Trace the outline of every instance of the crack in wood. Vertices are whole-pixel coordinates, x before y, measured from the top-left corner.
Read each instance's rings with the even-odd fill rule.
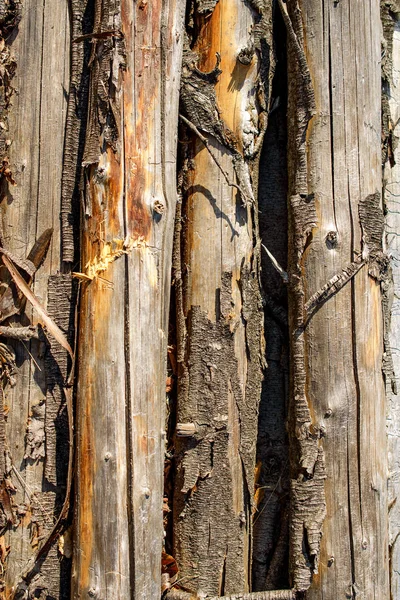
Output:
[[[305,249],[317,222],[317,218],[314,195],[308,195],[308,174],[306,141],[309,124],[315,112],[315,98],[303,45],[303,28],[300,8],[296,0],[290,1],[285,5],[282,0],[278,0],[288,33],[289,101],[289,171],[291,178],[289,185],[289,262],[288,266],[289,284],[289,325],[291,348],[291,398],[289,410],[291,469],[291,495],[290,560],[292,584],[296,590],[305,591],[310,587],[313,575],[318,572],[318,567],[322,526],[326,512],[324,489],[325,472],[324,453],[319,441],[320,433],[313,423],[306,386],[307,370],[304,324],[305,304],[305,278],[303,263]]]

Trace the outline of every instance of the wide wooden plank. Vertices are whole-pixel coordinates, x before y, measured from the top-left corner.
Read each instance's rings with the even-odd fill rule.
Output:
[[[133,3],[124,0],[96,3],[94,23],[95,31],[115,31],[115,35],[94,43],[91,67],[88,126],[84,156],[87,182],[82,220],[81,316],[80,322],[77,427],[77,481],[73,597],[94,596],[110,599],[128,598],[145,599],[159,597],[161,588],[162,514],[167,323],[173,228],[176,199],[176,156],[179,82],[184,4],[174,0]]]
[[[297,118],[298,126],[291,127],[290,166],[297,166],[297,176],[291,172],[290,196],[299,195],[296,205],[292,204],[292,248],[298,249],[299,222],[304,236],[299,255],[291,255],[302,272],[294,271],[300,282],[292,279],[292,317],[300,319],[297,324],[292,322],[292,349],[299,349],[299,336],[304,336],[300,352],[301,363],[293,363],[294,391],[303,390],[291,400],[298,426],[306,419],[306,430],[299,429],[294,437],[305,454],[292,454],[293,465],[300,459],[294,474],[305,479],[316,477],[314,467],[306,475],[304,459],[312,446],[325,465],[325,490],[326,516],[322,529],[321,552],[317,574],[316,554],[312,547],[292,556],[294,585],[301,589],[306,586],[306,563],[302,564],[301,553],[314,563],[314,576],[306,598],[364,597],[369,598],[388,597],[386,482],[385,392],[382,369],[383,351],[383,331],[381,283],[387,273],[376,264],[385,261],[382,245],[382,229],[380,121],[380,49],[379,28],[372,27],[379,19],[379,2],[324,2],[316,1],[298,3],[288,3],[296,35],[305,53],[315,99],[308,107],[295,94],[300,85],[294,78],[303,66],[293,40],[289,77],[293,97],[288,119]],[[341,289],[306,316],[303,303],[346,267],[352,270],[363,257],[366,263]],[[298,400],[302,397],[306,402],[300,412]],[[313,540],[321,525],[316,522]],[[306,211],[310,212],[308,223],[304,220]],[[304,131],[305,115],[310,121]],[[305,136],[294,138],[301,130]],[[305,329],[301,321],[307,317]]]

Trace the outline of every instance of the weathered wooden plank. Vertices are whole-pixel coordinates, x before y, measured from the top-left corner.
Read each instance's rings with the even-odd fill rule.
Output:
[[[380,48],[379,31],[370,25],[379,19],[379,2],[288,2],[298,40],[305,51],[315,96],[315,112],[302,139],[294,137],[304,123],[304,101],[296,104],[296,71],[301,62],[294,52],[290,59],[289,84],[292,88],[289,115],[291,132],[289,169],[293,171],[289,195],[300,194],[301,213],[292,212],[291,236],[297,236],[296,225],[310,205],[314,212],[302,243],[300,258],[300,290],[292,280],[292,294],[301,291],[296,311],[298,334],[304,335],[300,366],[304,379],[298,381],[304,394],[307,426],[306,437],[295,435],[300,445],[308,442],[325,462],[326,475],[325,494],[327,517],[324,522],[318,573],[314,577],[306,598],[335,598],[343,596],[373,598],[388,597],[386,483],[385,398],[382,371],[383,340],[382,301],[378,279],[386,277],[373,263],[378,255],[384,259],[381,248],[366,231],[370,224],[377,238],[382,234],[374,215],[382,215],[382,209],[372,199],[381,186],[380,150]],[[340,273],[363,251],[369,262],[368,268],[362,269],[343,287],[314,313],[302,333],[303,304],[335,275]],[[319,551],[310,552],[310,547],[292,558],[294,586],[301,590],[306,584],[306,563],[301,566],[301,554],[315,561]],[[301,419],[296,396],[293,400],[293,414]],[[293,364],[293,378],[295,387],[299,364]],[[295,476],[305,473],[299,464]],[[366,216],[358,208],[365,202]],[[301,20],[304,24],[304,40],[301,36]],[[296,130],[292,120],[297,118],[299,124]],[[294,464],[300,457],[296,453],[292,457]],[[314,542],[318,542],[318,520]],[[291,349],[297,348],[298,337]],[[309,476],[316,478],[313,468]]]
[[[47,304],[47,284],[49,275],[60,268],[59,238],[60,186],[62,166],[66,103],[65,91],[68,87],[69,67],[69,22],[67,4],[50,1],[40,5],[28,0],[21,5],[21,20],[16,30],[10,32],[7,39],[16,62],[16,72],[11,84],[16,91],[12,96],[9,112],[9,131],[5,134],[12,143],[7,151],[16,186],[2,184],[2,236],[5,247],[18,256],[25,258],[39,236],[49,227],[53,229],[51,246],[45,261],[36,274],[33,291],[43,304]],[[6,427],[9,477],[16,489],[13,502],[17,516],[16,527],[6,533],[6,544],[10,546],[10,552],[5,562],[5,592],[8,596],[17,585],[33,594],[42,586],[54,598],[66,597],[68,576],[60,576],[66,563],[61,568],[56,548],[52,549],[43,567],[42,576],[30,583],[21,583],[20,576],[53,525],[58,507],[64,496],[63,473],[52,471],[53,483],[50,487],[44,479],[44,432],[46,385],[46,366],[42,344],[34,339],[24,345],[21,341],[7,342],[15,348],[18,371],[15,376],[16,386],[5,393],[8,412]],[[22,323],[37,322],[37,316],[28,304]]]
[[[79,353],[76,517],[73,586],[73,597],[99,596],[109,599],[130,598],[143,599],[160,597],[161,587],[162,514],[167,317],[169,308],[169,282],[176,194],[176,154],[178,107],[184,3],[167,1],[132,3],[124,0],[95,3],[95,32],[112,31],[116,34],[93,42],[88,125],[84,158],[87,181],[83,216],[81,306]]]

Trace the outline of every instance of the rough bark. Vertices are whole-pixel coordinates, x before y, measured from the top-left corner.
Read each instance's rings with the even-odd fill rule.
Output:
[[[272,30],[270,2],[219,1],[206,9],[202,2],[193,3],[186,23],[187,43],[184,53],[181,93],[181,109],[186,127],[186,137],[182,146],[180,186],[183,197],[174,254],[174,278],[176,282],[178,389],[175,453],[176,473],[173,512],[173,550],[185,588],[199,594],[220,595],[249,591],[251,584],[252,523],[258,411],[264,355],[259,269],[260,253],[257,200],[258,160],[267,121],[270,94]],[[182,424],[195,424],[195,431],[191,437],[181,435]]]
[[[95,3],[90,72],[89,109],[84,153],[85,187],[82,221],[82,268],[76,275],[81,282],[77,419],[77,480],[73,591],[74,598],[92,597],[149,599],[159,597],[161,588],[162,511],[167,320],[169,304],[170,262],[176,195],[176,155],[179,81],[184,3],[176,1],[132,2],[125,0],[103,0]]]
[[[287,5],[294,31],[288,33],[289,63],[289,182],[290,240],[289,265],[291,354],[291,415],[289,424],[292,438],[291,453],[292,470],[291,567],[294,586],[301,591],[311,585],[306,598],[334,598],[345,597],[388,598],[388,577],[386,487],[385,397],[382,369],[385,332],[381,309],[385,306],[385,286],[388,279],[387,260],[382,249],[383,215],[379,191],[381,187],[380,148],[380,30],[370,25],[379,21],[379,2],[293,2]],[[316,298],[324,299],[328,282],[335,294],[308,313]],[[361,255],[368,268],[355,269],[352,265]],[[335,285],[343,277],[348,281],[337,291]],[[319,556],[319,572],[311,577]]]

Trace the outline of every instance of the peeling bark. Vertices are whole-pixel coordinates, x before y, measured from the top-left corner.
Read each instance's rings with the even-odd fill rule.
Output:
[[[92,2],[85,0],[69,0],[70,18],[70,45],[71,69],[65,132],[61,198],[61,209],[62,259],[65,263],[72,263],[79,254],[79,248],[76,248],[76,242],[79,232],[79,227],[80,197],[83,191],[81,165],[83,157],[88,104],[89,78],[88,64],[90,57],[91,47],[90,40],[87,36],[92,26],[91,12]]]
[[[178,428],[174,442],[176,472],[173,511],[173,552],[179,568],[179,577],[188,578],[185,588],[195,593],[221,596],[249,590],[251,585],[252,523],[258,412],[264,354],[259,268],[260,245],[257,204],[258,154],[265,129],[271,73],[257,73],[263,57],[271,51],[271,44],[265,48],[267,38],[271,42],[270,4],[261,3],[252,10],[240,2],[231,3],[220,0],[206,21],[195,4],[187,22],[187,40],[184,52],[181,94],[181,112],[189,122],[207,137],[207,149],[193,134],[193,127],[188,127],[183,134],[181,179],[182,207],[178,215],[174,257],[174,276],[176,291],[178,383],[177,417]],[[219,23],[234,22],[233,44],[229,44]],[[190,424],[194,425],[194,435],[182,437],[183,427],[188,433]],[[244,61],[244,49],[254,45],[248,61]]]

